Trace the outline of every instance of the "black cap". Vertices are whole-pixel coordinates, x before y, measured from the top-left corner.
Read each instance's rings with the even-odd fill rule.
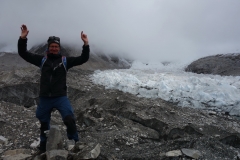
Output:
[[[57,43],[60,47],[60,38],[59,37],[51,36],[49,37],[47,43],[48,41],[48,47],[49,49],[49,45],[52,43]]]

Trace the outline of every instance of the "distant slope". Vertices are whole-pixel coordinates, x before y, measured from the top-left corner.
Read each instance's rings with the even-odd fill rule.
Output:
[[[91,46],[90,48],[90,58],[88,62],[82,65],[81,66],[82,69],[94,70],[99,69],[113,69],[126,68],[130,68],[132,61],[121,57],[107,55],[103,53],[93,53],[91,50]],[[81,49],[77,49],[73,47],[70,47],[66,45],[62,45],[61,48],[61,54],[65,56],[80,56],[82,51]],[[44,54],[46,50],[47,46],[47,44],[40,44],[42,45],[35,46],[29,50],[32,52],[38,54]]]
[[[14,53],[0,52],[0,71],[13,70],[21,68],[31,67],[32,65],[22,59],[18,54]]]
[[[208,56],[203,58],[201,58],[193,62],[189,65],[186,67],[185,71],[190,72],[198,73],[199,74],[203,73],[204,74],[210,74],[226,76],[240,76],[240,53],[234,53],[232,54],[220,54],[212,56]]]
[[[94,70],[101,69],[99,70],[109,69],[113,69],[130,68],[132,61],[130,60],[125,59],[121,57],[114,56],[110,56],[102,53],[101,54],[95,53],[90,52],[90,58],[88,62],[78,67],[79,68],[86,70]],[[34,67],[34,66],[25,61],[17,54],[16,53],[0,52],[0,70],[9,70],[23,68],[30,67]],[[75,49],[67,46],[63,46],[62,45],[61,50],[62,55],[67,56],[77,56],[81,55],[81,49]],[[32,47],[29,51],[36,54],[44,55],[46,50],[47,46],[46,44],[42,44],[37,46]]]

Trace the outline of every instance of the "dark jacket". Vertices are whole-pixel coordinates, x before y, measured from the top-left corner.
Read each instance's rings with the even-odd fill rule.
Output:
[[[62,63],[62,55],[60,54],[47,54],[47,59],[44,64],[42,68],[40,82],[40,92],[39,96],[42,97],[50,97],[65,96],[67,95],[66,76],[66,72],[63,64]],[[18,52],[21,57],[28,62],[39,67],[41,66],[42,60],[44,56],[31,53],[27,51],[27,39],[23,39],[19,38],[18,43]],[[66,57],[67,63],[67,70],[73,67],[74,66],[80,65],[88,61],[89,57],[89,51],[90,53],[89,45],[85,46],[83,46],[83,48],[81,56],[75,57]]]

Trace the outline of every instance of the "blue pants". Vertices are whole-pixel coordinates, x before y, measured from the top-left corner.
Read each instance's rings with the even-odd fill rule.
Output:
[[[36,116],[39,120],[41,124],[41,129],[40,127],[41,132],[40,137],[40,149],[45,150],[46,150],[46,142],[47,138],[45,133],[43,132],[50,129],[50,125],[51,113],[54,107],[55,108],[61,113],[62,119],[64,123],[67,127],[67,133],[68,139],[72,139],[76,142],[77,141],[79,141],[78,135],[76,127],[75,118],[74,116],[72,107],[67,97],[68,96],[62,96],[60,97],[40,97],[40,102],[37,108],[36,112]]]

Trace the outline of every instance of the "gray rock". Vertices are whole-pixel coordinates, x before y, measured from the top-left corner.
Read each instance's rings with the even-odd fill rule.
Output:
[[[82,145],[80,145],[82,149],[83,150],[81,150],[75,155],[73,157],[74,160],[89,159],[94,159],[98,157],[100,153],[100,144],[95,145],[94,143],[90,143],[86,144],[83,148]]]
[[[34,141],[30,146],[30,148],[36,148],[40,143],[40,139],[36,141],[35,139]]]
[[[36,157],[30,157],[33,158],[33,160],[46,160],[46,152],[40,155],[34,156]]]
[[[217,113],[213,111],[209,111],[208,114],[211,115],[216,115]]]
[[[238,152],[237,159],[238,160],[240,159],[240,154]]]
[[[174,151],[170,151],[166,153],[166,156],[169,157],[177,157],[182,155],[181,151],[179,150],[172,150]]]
[[[30,157],[31,157],[31,155],[25,154],[19,153],[21,154],[18,154],[10,156],[10,155],[3,157],[3,160],[24,160]]]
[[[8,139],[2,136],[0,136],[0,144],[2,144],[7,145],[8,141]]]
[[[24,154],[31,154],[31,150],[27,149],[16,149],[14,150],[8,150],[3,153],[5,157],[6,156],[10,156],[8,155],[12,156],[10,155]]]
[[[187,156],[192,158],[197,159],[201,156],[201,154],[198,150],[188,149],[183,148],[182,150],[181,148],[182,153]]]
[[[59,127],[55,125],[52,125],[50,128],[50,129],[47,141],[46,149],[47,151],[56,150],[62,150],[63,148],[63,141],[61,133]]]
[[[64,150],[50,150],[52,151],[48,151],[47,150],[46,155],[47,160],[67,160],[68,155],[68,151]]]
[[[73,149],[75,145],[75,141],[73,140],[67,140],[66,143],[66,147],[68,151],[69,149],[69,151]]]

